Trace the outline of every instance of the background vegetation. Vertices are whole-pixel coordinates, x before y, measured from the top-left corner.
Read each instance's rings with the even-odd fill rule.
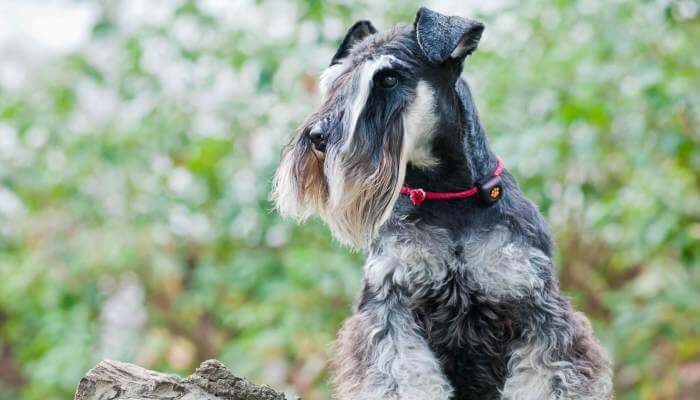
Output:
[[[327,347],[350,308],[359,285],[362,257],[336,245],[317,220],[299,228],[275,215],[267,198],[269,182],[283,143],[316,102],[315,79],[328,62],[345,29],[356,19],[370,17],[379,28],[412,20],[418,1],[252,1],[148,1],[85,2],[0,2],[5,27],[0,56],[0,399],[68,399],[84,372],[103,357],[132,361],[151,368],[188,374],[203,359],[218,357],[235,372],[309,399],[327,399]],[[618,399],[697,399],[700,387],[700,4],[693,0],[586,0],[465,2],[429,1],[436,9],[481,19],[488,25],[481,45],[465,68],[493,145],[531,198],[539,204],[557,236],[560,280],[578,307],[590,315],[600,338],[614,356]],[[58,18],[66,10],[79,10],[82,31],[63,49],[64,33],[75,28],[73,20]],[[41,32],[61,49],[48,53],[26,31]],[[18,21],[26,7],[35,14]]]

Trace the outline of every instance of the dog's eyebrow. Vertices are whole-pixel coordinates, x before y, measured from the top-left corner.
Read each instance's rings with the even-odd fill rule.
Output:
[[[348,59],[344,59],[340,63],[334,64],[325,69],[321,74],[318,85],[319,91],[322,97],[326,95],[330,90],[334,82],[344,74],[350,71],[349,70]],[[382,70],[399,67],[408,69],[410,64],[390,54],[382,54],[370,57],[364,60],[360,65],[363,65],[369,63],[378,67],[373,68],[374,72],[370,77]],[[362,67],[358,69],[362,72]]]
[[[323,97],[329,90],[334,81],[346,71],[347,69],[344,62],[339,62],[341,63],[334,64],[325,69],[322,73],[319,79],[319,91]]]
[[[388,65],[383,68],[378,69],[378,71],[383,69],[400,67],[404,68],[408,68],[410,64],[398,58],[393,55],[388,55],[384,54],[386,55],[381,55],[376,58],[372,59],[383,58],[388,62]]]
[[[366,59],[356,70],[353,77],[353,87],[354,96],[349,100],[350,105],[348,137],[343,149],[347,149],[352,140],[357,122],[370,94],[370,89],[372,80],[376,72],[391,66],[393,62],[400,61],[392,55],[383,54],[378,56]]]

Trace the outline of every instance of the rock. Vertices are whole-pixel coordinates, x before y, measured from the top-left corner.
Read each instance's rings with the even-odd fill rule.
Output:
[[[193,374],[185,378],[174,375],[151,371],[132,364],[110,360],[103,360],[82,378],[76,391],[74,400],[132,400],[141,399],[156,400],[160,399],[175,400],[288,400],[284,395],[267,386],[260,386],[252,383],[246,379],[235,376],[218,360],[205,360]]]

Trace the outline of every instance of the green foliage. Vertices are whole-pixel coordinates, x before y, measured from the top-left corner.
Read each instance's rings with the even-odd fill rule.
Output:
[[[311,399],[328,398],[326,363],[330,341],[349,310],[360,282],[362,257],[335,244],[318,220],[299,227],[276,216],[267,198],[270,179],[282,146],[315,103],[315,78],[328,62],[347,25],[369,15],[379,28],[412,18],[417,2],[294,1],[156,3],[137,12],[126,2],[89,3],[96,14],[88,41],[75,51],[39,62],[19,61],[26,75],[20,86],[0,78],[0,398],[45,399],[69,398],[81,375],[102,357],[120,358],[152,368],[188,373],[204,358],[218,357],[237,373]],[[558,243],[561,282],[578,307],[592,317],[598,335],[614,356],[618,399],[687,399],[700,392],[700,58],[700,14],[695,1],[534,1],[500,1],[476,11],[456,3],[451,10],[484,20],[488,26],[480,48],[464,68],[494,147],[550,221]]]

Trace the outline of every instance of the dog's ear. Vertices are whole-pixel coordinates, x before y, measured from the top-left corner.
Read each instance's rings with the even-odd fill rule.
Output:
[[[450,60],[460,60],[475,51],[485,26],[480,22],[456,16],[447,16],[423,7],[418,10],[414,23],[414,30],[419,47],[427,58],[432,62],[440,64]]]
[[[377,31],[370,21],[364,20],[360,20],[351,26],[332,59],[330,66],[339,63],[341,59],[345,58],[348,54],[353,45],[370,35],[375,34]]]

